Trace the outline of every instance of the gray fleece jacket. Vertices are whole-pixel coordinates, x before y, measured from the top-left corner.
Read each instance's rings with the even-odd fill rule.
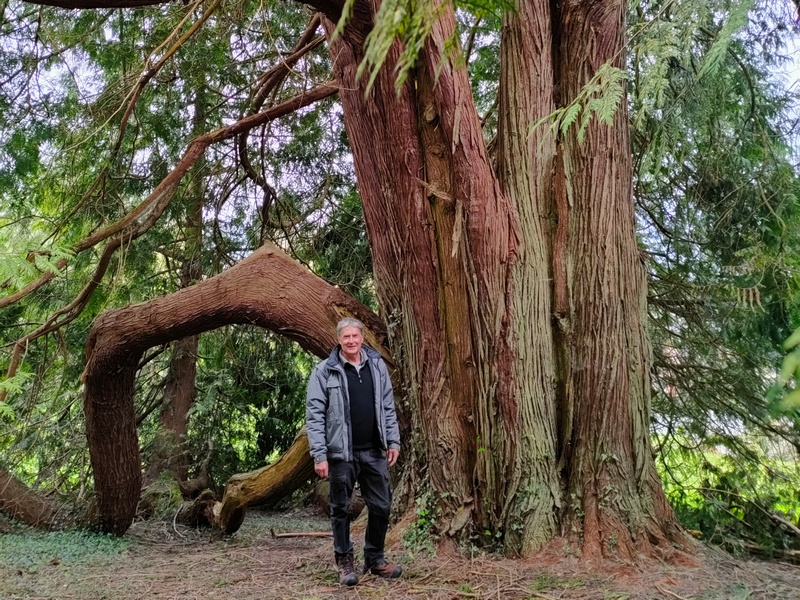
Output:
[[[352,460],[352,433],[349,398],[346,375],[340,357],[340,346],[336,346],[327,359],[317,365],[311,375],[308,385],[306,403],[306,425],[311,455],[317,463],[329,459]],[[385,363],[378,352],[366,346],[362,346],[362,352],[366,357],[373,379],[375,395],[375,411],[382,449],[400,448],[400,438],[395,409],[392,385]]]

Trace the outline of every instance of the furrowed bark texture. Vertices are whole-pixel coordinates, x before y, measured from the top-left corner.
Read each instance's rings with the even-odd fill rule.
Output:
[[[357,301],[312,274],[273,245],[266,245],[245,260],[217,276],[170,295],[101,315],[95,323],[87,341],[87,364],[84,373],[84,406],[87,434],[96,488],[100,530],[122,535],[133,520],[141,488],[141,474],[132,398],[137,364],[144,351],[156,345],[230,324],[253,324],[268,328],[296,341],[305,349],[319,356],[326,356],[335,344],[335,325],[343,316],[355,316],[367,325],[367,342],[388,357],[382,334],[382,326],[375,315]]]
[[[356,36],[341,36],[329,43],[335,71],[341,78],[340,93],[370,240],[379,301],[395,360],[404,366],[405,381],[400,396],[405,397],[410,405],[416,450],[411,456],[411,469],[418,472],[426,469],[432,489],[450,489],[443,511],[448,516],[456,515],[464,500],[472,502],[471,474],[474,466],[474,428],[466,419],[468,412],[458,402],[470,402],[474,396],[473,389],[463,390],[464,396],[455,397],[449,371],[449,353],[466,360],[470,360],[469,339],[458,338],[448,347],[447,331],[469,326],[469,316],[455,312],[464,305],[448,305],[442,279],[452,277],[439,265],[434,210],[440,223],[446,217],[446,200],[434,207],[430,198],[441,201],[450,185],[447,160],[448,146],[441,150],[441,163],[431,163],[431,171],[442,180],[427,187],[418,120],[419,107],[413,84],[408,83],[396,94],[392,69],[400,49],[394,46],[371,91],[365,96],[365,77],[356,82],[356,72],[362,57],[361,40]],[[465,380],[461,384],[470,386],[471,371],[463,370]],[[435,107],[430,107],[430,120],[436,120]],[[353,23],[353,28],[365,28],[365,23]],[[329,21],[326,26],[330,35],[333,27]]]
[[[447,62],[445,47],[455,28],[452,8],[443,6],[411,76],[414,81],[395,94],[393,69],[399,50],[394,47],[368,95],[354,75],[363,55],[361,43],[372,22],[350,23],[360,34],[333,39],[331,49],[372,247],[378,295],[397,363],[403,365],[416,438],[415,467],[428,477],[418,489],[432,491],[442,515],[439,532],[452,537],[487,529],[502,536],[509,554],[532,554],[561,530],[584,531],[587,555],[634,538],[641,550],[642,531],[657,537],[654,518],[663,516],[668,530],[674,522],[656,482],[648,441],[649,351],[644,326],[644,273],[636,245],[631,194],[631,168],[624,106],[614,127],[593,122],[582,144],[571,131],[560,146],[546,125],[534,130],[533,124],[573,98],[606,60],[622,60],[623,27],[621,2],[575,2],[554,13],[557,7],[541,0],[520,0],[516,11],[504,17],[497,172],[491,167],[465,72]]]
[[[53,529],[59,529],[75,525],[77,520],[68,509],[60,505],[55,501],[33,490],[4,469],[0,468],[0,512],[31,527],[48,530]]]
[[[626,103],[624,97],[611,126],[592,118],[582,142],[578,140],[576,125],[564,137],[563,159],[568,207],[567,241],[569,300],[568,410],[575,411],[565,451],[567,513],[564,523],[565,532],[582,532],[583,552],[588,558],[617,553],[632,559],[638,551],[650,554],[655,546],[667,552],[672,550],[669,537],[679,542],[677,525],[664,500],[661,487],[652,485],[657,479],[649,443],[650,349],[646,333],[646,276],[636,240],[631,185],[631,162]],[[620,0],[605,0],[598,2],[575,2],[562,4],[560,84],[567,102],[575,97],[605,61],[624,69],[625,3]]]
[[[546,125],[534,129],[534,124],[554,111],[554,78],[551,42],[553,36],[548,1],[521,2],[504,16],[502,44],[498,137],[498,178],[519,216],[520,244],[518,260],[513,265],[507,299],[514,317],[509,333],[509,344],[514,351],[513,374],[515,409],[505,421],[503,457],[506,501],[503,514],[506,550],[511,553],[529,554],[537,550],[558,532],[557,519],[561,493],[557,470],[556,373],[554,337],[552,333],[552,251],[554,223],[551,180],[556,138]]]
[[[452,323],[461,337],[471,336],[471,357],[466,355],[448,365],[451,379],[457,381],[474,370],[474,396],[471,404],[459,395],[456,406],[462,419],[475,423],[475,475],[480,482],[473,488],[471,508],[476,511],[475,518],[481,529],[501,530],[506,494],[506,450],[515,442],[505,436],[507,423],[514,418],[518,398],[513,392],[513,356],[509,341],[510,316],[507,301],[508,272],[516,256],[518,240],[516,217],[499,185],[488,155],[465,67],[455,67],[448,59],[447,41],[455,35],[455,16],[448,4],[437,21],[424,48],[417,74],[417,87],[420,97],[431,97],[436,116],[435,124],[450,164],[450,195],[455,213],[454,220],[437,223],[436,234],[440,246],[459,262],[453,265],[463,276],[461,290],[447,290],[460,294],[465,303]],[[463,506],[456,520],[465,519],[470,497],[461,497]],[[434,149],[426,147],[426,156],[437,155]],[[435,490],[447,494],[447,486]]]
[[[407,393],[418,436],[420,457],[444,518],[443,531],[456,537],[476,519],[484,526],[495,528],[502,512],[505,473],[501,453],[483,448],[501,449],[505,442],[498,421],[514,413],[508,340],[507,273],[516,245],[515,218],[492,170],[465,69],[453,67],[445,57],[445,43],[454,33],[455,19],[450,5],[442,10],[424,47],[414,76],[416,85],[406,84],[399,94],[395,93],[393,67],[400,50],[395,44],[370,93],[365,95],[366,81],[353,78],[363,55],[359,40],[344,36],[330,42],[335,72],[342,82],[340,92],[370,239],[379,298],[397,362],[406,365]],[[483,484],[474,485],[475,472]]]

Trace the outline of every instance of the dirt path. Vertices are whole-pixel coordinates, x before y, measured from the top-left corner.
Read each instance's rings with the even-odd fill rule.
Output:
[[[687,599],[708,600],[751,599],[800,600],[800,568],[786,564],[740,561],[716,552],[709,552],[698,567],[651,565],[645,570],[623,565],[605,566],[601,572],[587,572],[578,561],[568,555],[559,560],[517,561],[482,555],[469,558],[419,556],[400,548],[389,555],[405,565],[402,579],[389,582],[366,576],[355,589],[341,589],[331,563],[330,538],[274,538],[270,532],[327,531],[327,519],[304,513],[273,515],[250,513],[240,531],[231,540],[213,539],[208,532],[198,532],[164,523],[137,523],[122,541],[75,534],[58,533],[40,537],[16,535],[0,536],[0,600],[102,600],[179,599],[228,600],[361,598],[470,599],[556,599],[581,600]]]

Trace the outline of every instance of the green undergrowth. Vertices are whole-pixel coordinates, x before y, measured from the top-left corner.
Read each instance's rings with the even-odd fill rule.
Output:
[[[130,541],[126,539],[79,530],[55,532],[41,532],[32,530],[16,534],[8,534],[0,536],[0,565],[8,568],[28,571],[44,564],[76,564],[87,563],[96,564],[104,562],[104,559],[113,559],[129,549]]]
[[[748,452],[750,460],[743,461],[727,449],[722,440],[707,439],[693,445],[686,439],[664,444],[658,463],[666,494],[681,523],[704,541],[725,547],[729,551],[779,557],[785,550],[800,551],[800,542],[794,530],[800,520],[800,468],[793,448],[784,443],[767,443],[763,440],[741,438],[739,450]]]

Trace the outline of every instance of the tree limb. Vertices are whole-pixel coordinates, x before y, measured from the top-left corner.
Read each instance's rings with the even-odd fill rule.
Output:
[[[169,3],[174,0],[23,0],[28,3],[33,4],[61,8],[82,10],[91,9],[135,8],[137,7],[152,6]]]
[[[145,62],[144,70],[134,88],[128,95],[130,100],[120,123],[118,137],[111,153],[111,160],[113,161],[120,149],[125,133],[129,119],[141,95],[147,84],[160,70],[164,65],[180,48],[210,17],[221,4],[221,0],[214,0],[211,5],[207,7],[200,18],[182,35],[176,41],[155,64],[150,65],[153,57],[173,36],[177,35],[177,31],[181,27],[192,10],[201,4],[203,0],[197,0],[187,13],[187,15],[169,35],[164,42],[149,55]]]
[[[7,470],[0,468],[0,511],[12,518],[38,529],[57,529],[76,522],[66,507],[47,497],[38,493],[17,479]]]
[[[321,18],[319,13],[314,13],[305,31],[300,37],[291,53],[280,62],[264,73],[259,79],[251,107],[251,114],[260,111],[267,98],[285,79],[292,68],[302,57],[315,48],[325,39],[321,36],[314,37],[316,31],[320,24]],[[247,151],[248,131],[241,134],[238,139],[238,151],[240,163],[248,178],[264,191],[265,196],[262,208],[263,220],[266,221],[266,214],[276,197],[275,191],[261,174],[255,171],[250,161]]]
[[[131,240],[146,232],[135,223],[141,216],[149,213],[149,217],[142,222],[152,225],[166,206],[177,188],[178,184],[189,169],[210,145],[235,137],[244,132],[304,107],[338,92],[338,82],[328,82],[265,111],[245,118],[232,125],[218,129],[203,135],[190,142],[183,156],[173,169],[146,199],[123,218],[85,238],[72,248],[75,255],[117,234],[121,234],[127,228],[133,228],[139,232],[135,235],[131,235]],[[16,293],[0,298],[0,309],[5,308],[40,288],[55,277],[55,272],[49,271]],[[61,259],[55,263],[59,271],[68,265],[68,259]]]

